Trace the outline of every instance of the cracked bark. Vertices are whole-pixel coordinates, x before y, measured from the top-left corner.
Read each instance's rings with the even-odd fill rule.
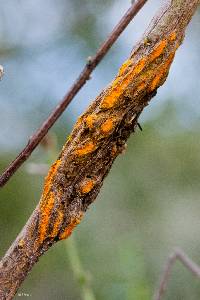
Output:
[[[200,0],[168,0],[153,20],[142,38],[134,48],[128,60],[122,65],[117,76],[111,84],[104,90],[99,95],[83,115],[79,118],[58,159],[51,168],[45,180],[43,192],[39,203],[32,215],[25,226],[3,258],[0,263],[0,299],[12,299],[18,288],[40,256],[58,241],[68,237],[79,222],[91,203],[96,199],[103,182],[115,159],[123,150],[128,137],[136,128],[139,116],[144,108],[156,93],[157,89],[165,82],[176,51],[184,37],[185,30],[199,4]]]

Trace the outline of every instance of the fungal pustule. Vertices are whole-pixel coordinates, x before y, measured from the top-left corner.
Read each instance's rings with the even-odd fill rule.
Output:
[[[39,239],[41,243],[42,243],[47,236],[46,236],[50,219],[51,218],[51,214],[55,201],[55,196],[53,192],[51,191],[45,196],[46,200],[44,204],[41,201],[40,210],[40,215],[39,232]]]
[[[81,182],[80,187],[80,194],[88,194],[94,187],[96,182],[97,181],[91,178],[86,178],[82,181],[84,182]]]
[[[175,41],[177,37],[176,31],[173,31],[170,35],[169,37],[170,41]]]
[[[173,50],[168,57],[166,61],[157,69],[157,73],[153,79],[150,85],[149,90],[151,92],[158,88],[162,83],[163,80],[166,76],[169,70],[171,64],[173,60],[175,53],[175,51]]]
[[[89,141],[87,142],[80,147],[80,148],[75,151],[75,154],[79,156],[84,156],[88,154],[93,152],[97,147],[93,141]]]
[[[119,74],[116,78],[112,83],[109,93],[105,96],[100,105],[100,108],[105,109],[109,109],[117,105],[120,99],[120,97],[126,89],[129,84],[133,81],[134,77],[138,75],[144,69],[146,61],[146,60],[145,56],[135,63],[131,61],[133,60],[127,60],[129,61],[125,62],[125,66],[122,65],[122,71],[120,68]],[[124,71],[127,70],[127,72]]]
[[[100,129],[103,134],[108,134],[113,131],[115,123],[113,119],[111,118],[109,119],[108,119],[101,124]]]
[[[79,212],[79,214],[78,215],[73,217],[71,220],[70,224],[68,225],[67,226],[64,230],[64,231],[61,232],[58,237],[59,237],[59,240],[61,240],[65,239],[70,236],[74,228],[80,223],[83,216],[84,215],[83,212]]]
[[[23,240],[22,237],[19,241],[18,246],[21,248],[23,248],[25,244],[24,238]]]
[[[162,55],[165,51],[167,44],[167,40],[165,39],[161,41],[155,46],[155,47],[151,53],[149,58],[151,63],[153,60],[154,62],[154,60]]]
[[[93,129],[95,124],[95,122],[97,119],[97,115],[95,114],[88,114],[90,115],[86,116],[84,120],[86,124],[89,129]]]
[[[46,178],[45,179],[44,187],[43,190],[43,194],[41,199],[41,203],[42,201],[45,197],[49,191],[51,187],[53,178],[54,178],[54,176],[57,172],[59,165],[60,167],[61,161],[59,158],[51,167]]]

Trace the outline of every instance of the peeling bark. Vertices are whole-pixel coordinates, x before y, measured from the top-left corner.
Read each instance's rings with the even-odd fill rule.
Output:
[[[116,157],[123,151],[127,139],[137,126],[138,118],[144,108],[155,94],[158,88],[165,82],[176,51],[182,42],[184,37],[185,29],[200,2],[199,0],[168,0],[164,6],[153,20],[140,42],[134,48],[129,58],[121,67],[118,74],[114,80],[94,101],[83,115],[79,118],[58,159],[51,168],[45,180],[43,193],[38,205],[22,231],[9,249],[0,263],[0,299],[12,299],[18,288],[40,256],[56,242],[66,238],[70,235],[73,229],[80,221],[89,206],[96,198],[105,178],[109,171]]]

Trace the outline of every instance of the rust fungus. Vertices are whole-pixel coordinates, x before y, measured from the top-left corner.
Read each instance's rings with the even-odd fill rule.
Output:
[[[24,239],[20,239],[18,244],[20,248],[24,247],[25,243]]]
[[[177,35],[175,31],[173,31],[170,35],[169,37],[170,41],[175,41],[177,37]]]
[[[153,91],[158,87],[162,77],[164,76],[162,75],[164,74],[160,73],[156,75],[151,83],[149,90],[152,91]]]
[[[88,128],[92,129],[94,126],[95,120],[97,119],[97,115],[95,114],[91,114],[87,116],[86,116],[85,120],[86,124],[88,127]]]
[[[44,187],[43,192],[43,197],[41,198],[44,198],[50,190],[53,178],[61,162],[61,160],[57,160],[51,167],[46,178],[45,179]]]
[[[116,105],[117,101],[118,103],[119,98],[123,93],[126,89],[128,85],[132,82],[133,78],[137,75],[144,69],[146,61],[146,57],[143,57],[134,65],[133,66],[127,74],[121,80],[121,75],[118,76],[112,83],[111,88],[109,92],[103,99],[100,105],[100,108],[107,109],[109,109]]]
[[[146,57],[142,57],[144,58],[141,58],[135,66],[133,70],[131,75],[133,76],[131,78],[136,75],[137,75],[144,69],[146,61],[147,61]]]
[[[70,236],[74,228],[80,223],[83,216],[83,214],[84,213],[80,212],[79,216],[73,218],[70,223],[65,229],[62,233],[59,234],[59,239],[61,240],[65,239]]]
[[[40,210],[40,216],[41,214],[40,221],[40,234],[39,238],[40,242],[44,241],[45,237],[46,239],[46,234],[49,222],[51,216],[51,212],[53,208],[55,200],[55,197],[53,192],[48,192],[50,193],[46,196],[45,203],[46,204],[42,204],[45,202],[41,201]]]
[[[85,179],[87,180],[83,180],[85,181],[81,183],[81,185],[80,190],[81,194],[86,194],[90,192],[93,188],[95,184],[95,181],[91,179]]]
[[[157,73],[153,80],[152,80],[151,84],[149,88],[149,92],[150,90],[151,92],[158,88],[162,82],[163,78],[166,76],[174,57],[175,53],[174,50],[169,56],[167,60],[158,68]]]
[[[119,88],[113,89],[113,91],[104,98],[100,106],[101,108],[108,109],[113,107],[118,101],[118,100],[121,90],[120,86]]]
[[[92,152],[96,149],[96,145],[91,141],[88,142],[83,145],[78,149],[74,152],[79,156],[83,156],[88,154]]]
[[[151,79],[155,76],[155,72],[158,72],[153,68],[150,69],[148,69],[140,75],[138,85],[136,87],[135,94],[139,93],[138,92],[138,88],[140,93],[140,90],[141,92],[143,85],[145,89],[146,87],[147,86],[149,81],[151,81]]]
[[[160,42],[159,43],[153,50],[150,56],[150,62],[154,61],[157,58],[161,56],[161,54],[163,54],[167,45],[167,40],[165,40],[167,39],[163,40]]]
[[[111,119],[109,119],[105,121],[101,126],[101,131],[106,134],[113,130],[114,124],[113,120]]]

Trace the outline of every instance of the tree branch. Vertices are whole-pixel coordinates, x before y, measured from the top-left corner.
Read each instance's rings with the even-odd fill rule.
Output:
[[[186,27],[199,4],[200,0],[168,0],[165,5],[151,23],[143,37],[133,50],[128,60],[122,65],[117,76],[105,90],[103,90],[83,115],[79,118],[60,155],[51,168],[45,180],[43,192],[39,203],[29,220],[0,263],[0,299],[12,299],[18,288],[40,256],[58,241],[67,238],[71,233],[73,229],[81,220],[88,207],[96,198],[105,178],[115,159],[123,150],[128,137],[135,129],[140,113],[156,93],[157,88],[165,82],[176,51],[183,39]]]
[[[29,140],[26,146],[10,164],[2,174],[0,177],[0,187],[4,186],[6,183],[18,169],[28,158],[44,137],[47,133],[64,111],[70,103],[75,96],[86,82],[90,79],[90,75],[92,72],[107,53],[111,47],[115,42],[120,35],[135,16],[147,1],[148,0],[138,0],[131,6],[111,33],[106,40],[101,46],[94,57],[91,57],[77,79],[66,94],[63,99],[55,108],[39,129],[35,132]]]
[[[200,267],[191,260],[181,249],[177,248],[176,248],[172,254],[173,255],[170,255],[167,262],[163,273],[161,279],[159,287],[157,291],[156,292],[154,299],[157,300],[161,300],[166,290],[167,286],[172,270],[173,267],[176,261],[178,260],[195,276],[199,278],[200,278]]]

